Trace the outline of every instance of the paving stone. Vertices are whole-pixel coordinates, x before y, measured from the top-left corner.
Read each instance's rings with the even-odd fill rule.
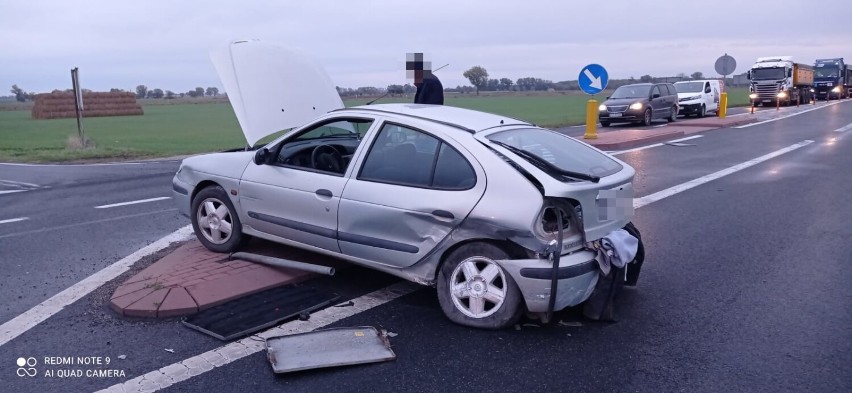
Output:
[[[186,289],[196,301],[200,310],[202,310],[235,298],[247,295],[278,286],[301,281],[313,274],[296,270],[289,270],[264,267],[260,269],[256,269],[215,281],[207,281],[190,286]]]
[[[152,288],[147,288],[123,296],[114,298],[110,300],[110,307],[115,311],[123,315],[128,315],[124,313],[125,309],[134,303],[143,298],[147,296],[158,289]]]
[[[117,287],[112,296],[111,295],[111,299],[127,295],[134,292],[148,288],[150,288],[160,279],[154,278],[139,281],[131,282],[126,282]]]
[[[183,287],[170,288],[171,289],[163,300],[157,311],[157,318],[166,318],[193,314],[199,310],[195,301]]]
[[[163,289],[158,289],[150,293],[124,308],[123,312],[125,316],[146,317],[156,317],[158,309],[167,295],[170,292],[170,288],[161,288]]]

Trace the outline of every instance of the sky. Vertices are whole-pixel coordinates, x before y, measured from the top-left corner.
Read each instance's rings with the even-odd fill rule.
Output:
[[[475,64],[486,68],[491,79],[533,77],[556,81],[575,80],[586,63],[603,64],[612,79],[643,75],[666,76],[700,71],[707,76],[715,76],[714,61],[726,52],[737,60],[736,73],[744,73],[758,56],[791,55],[795,61],[812,64],[816,58],[844,57],[852,63],[852,33],[848,0],[703,1],[687,0],[604,1],[572,0],[551,1],[449,0],[407,1],[378,0],[224,1],[197,0],[89,1],[0,0],[0,95],[7,95],[14,83],[30,93],[71,88],[70,69],[79,66],[81,86],[98,92],[116,88],[132,90],[139,84],[183,93],[196,87],[222,86],[208,57],[210,50],[239,39],[259,39],[297,48],[318,58],[336,85],[343,87],[378,86],[406,83],[405,53],[424,52],[435,68],[450,64],[436,73],[446,87],[470,84],[461,74]]]

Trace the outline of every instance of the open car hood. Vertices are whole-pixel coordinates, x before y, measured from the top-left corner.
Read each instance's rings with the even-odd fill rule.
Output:
[[[253,146],[261,139],[271,134],[287,129],[300,126],[332,110],[343,108],[343,103],[333,83],[323,68],[312,58],[296,50],[257,40],[233,42],[210,52],[210,57],[225,90],[249,145]]]

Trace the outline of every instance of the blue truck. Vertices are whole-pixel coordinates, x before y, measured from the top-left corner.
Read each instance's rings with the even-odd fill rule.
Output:
[[[815,97],[818,99],[829,100],[833,98],[839,99],[850,97],[850,89],[852,89],[852,69],[845,63],[843,58],[835,58],[831,59],[816,59],[814,67],[814,80],[813,85]]]

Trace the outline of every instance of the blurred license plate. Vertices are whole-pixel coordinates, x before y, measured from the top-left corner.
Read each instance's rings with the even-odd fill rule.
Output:
[[[772,100],[770,99],[764,99],[763,102],[772,102]]]
[[[609,116],[612,117],[622,117],[622,113],[610,113]]]

